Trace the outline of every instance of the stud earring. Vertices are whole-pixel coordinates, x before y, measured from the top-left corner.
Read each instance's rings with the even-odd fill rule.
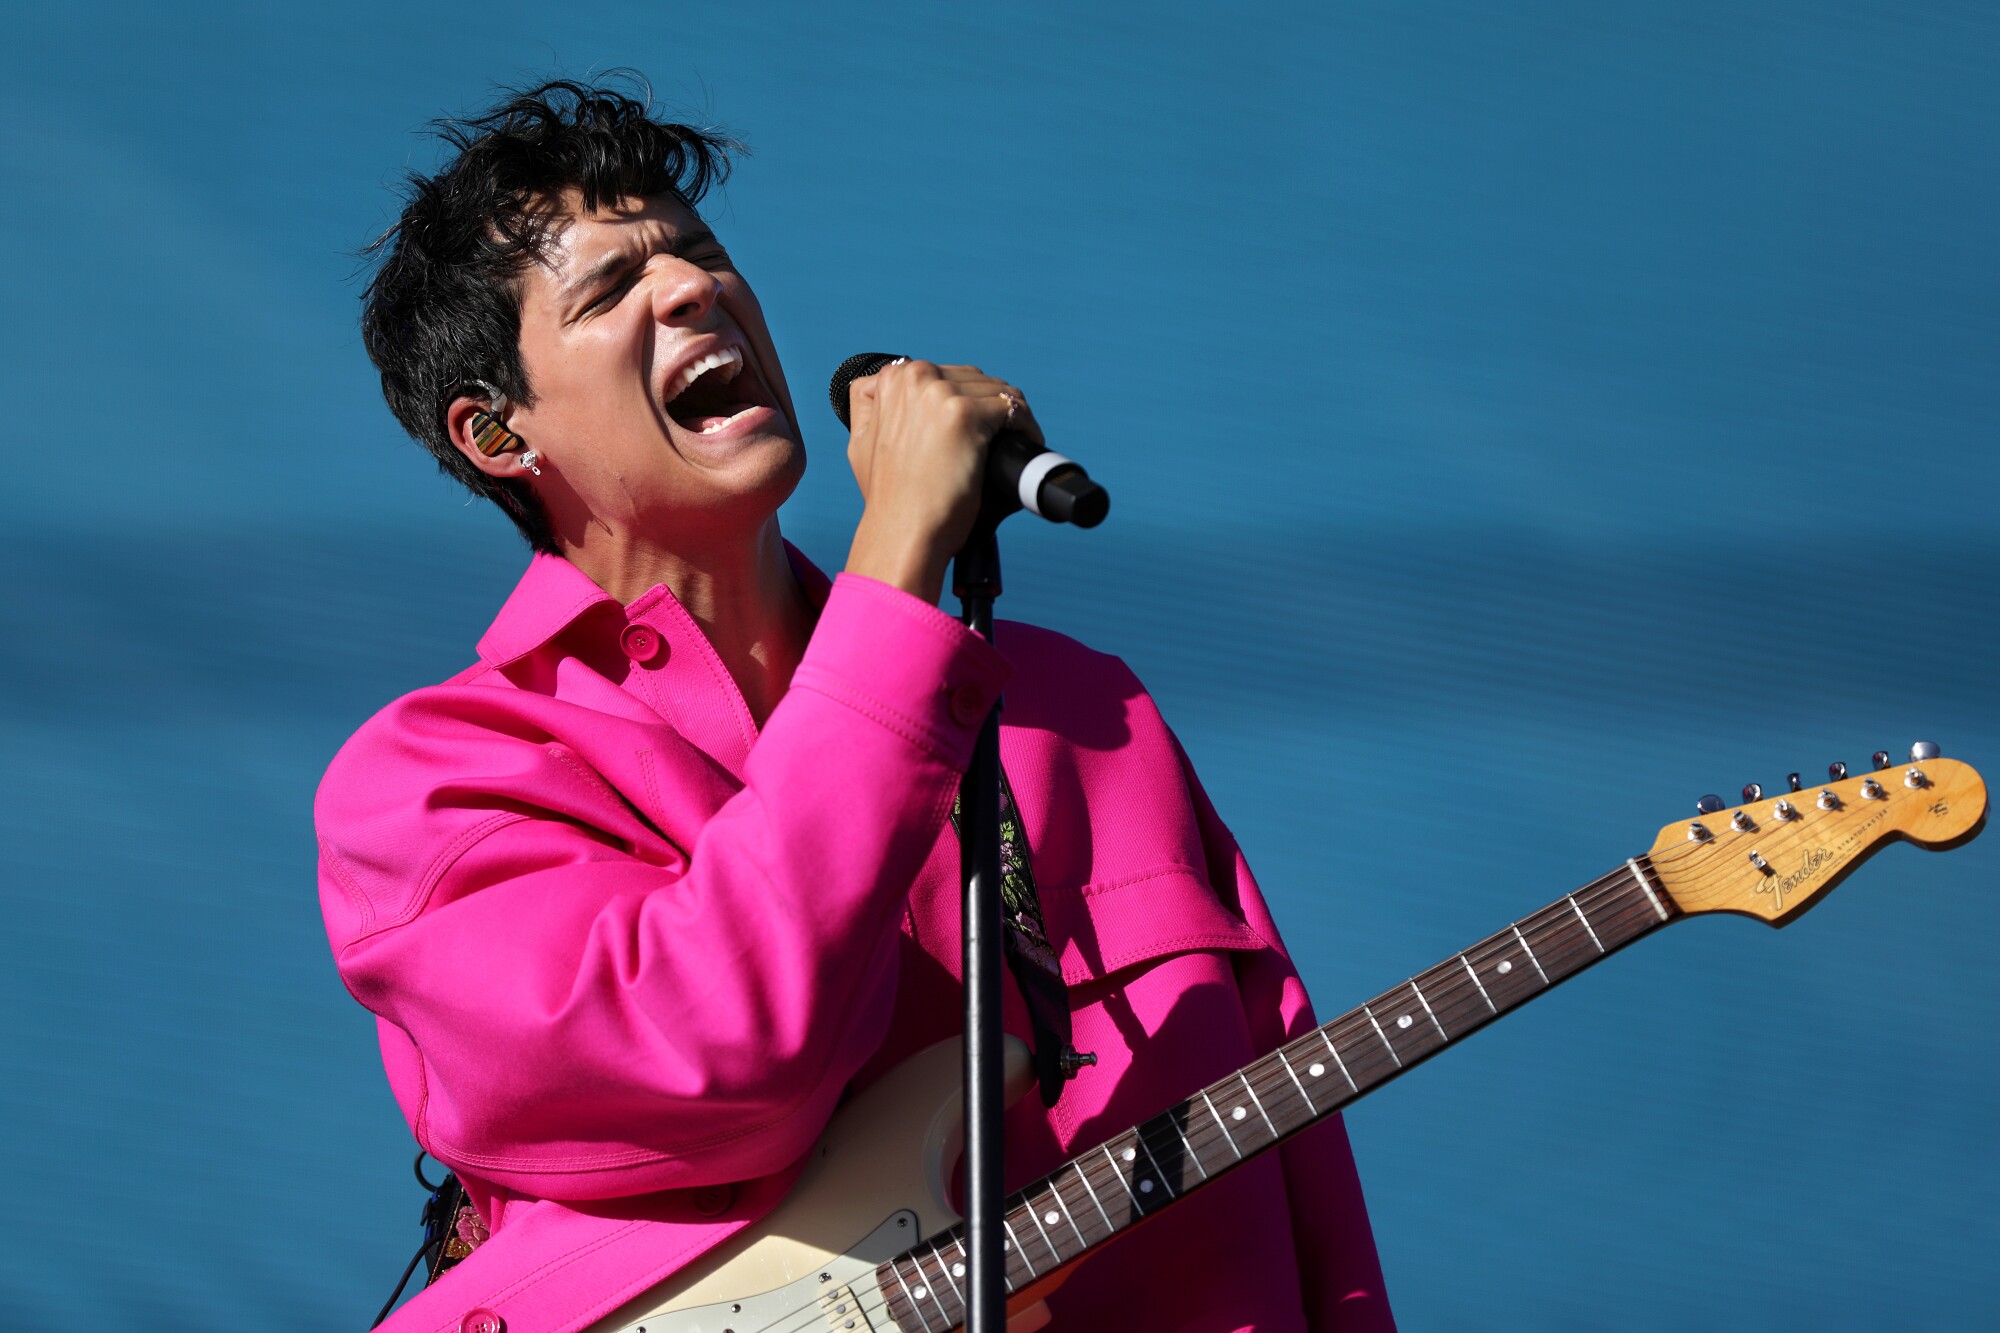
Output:
[[[538,465],[539,456],[536,450],[528,449],[521,454],[519,460],[522,466],[533,475],[540,476],[541,470]]]

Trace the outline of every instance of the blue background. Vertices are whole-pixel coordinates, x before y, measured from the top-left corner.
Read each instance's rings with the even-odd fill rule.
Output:
[[[376,706],[459,667],[525,560],[498,514],[465,506],[385,413],[355,332],[361,244],[391,220],[398,174],[436,161],[421,122],[482,104],[495,81],[636,65],[672,109],[740,131],[757,152],[709,210],[769,310],[816,452],[786,532],[834,566],[859,509],[817,384],[848,351],[879,346],[983,363],[1027,387],[1047,428],[1115,491],[1113,519],[1089,535],[1011,525],[1004,607],[1125,655],[1155,690],[1258,869],[1324,1012],[1342,1010],[1640,851],[1698,796],[1924,739],[2000,771],[1995,622],[2000,26],[1989,3],[1472,3],[1194,6],[424,5],[17,7],[0,62],[7,312],[0,338],[7,561],[0,589],[0,998],[11,1018],[0,1073],[0,1321],[19,1329],[363,1327],[417,1240],[409,1140],[382,1082],[370,1024],[336,981],[314,905],[310,794],[331,751]],[[1359,1106],[1350,1117],[1393,1299],[1408,1329],[1994,1327],[1996,837],[1940,858],[1894,847],[1792,931],[1712,918],[1675,927]]]

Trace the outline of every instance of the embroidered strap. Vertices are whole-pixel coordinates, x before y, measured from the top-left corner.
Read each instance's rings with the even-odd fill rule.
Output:
[[[1059,962],[1049,941],[1031,865],[1029,843],[1009,779],[1001,767],[999,813],[1001,888],[1005,916],[1004,953],[1027,1008],[1032,1028],[1035,1065],[1045,1106],[1054,1106],[1070,1075],[1064,1061],[1071,1049],[1071,1016]],[[955,797],[951,814],[954,831],[962,837],[960,804]]]

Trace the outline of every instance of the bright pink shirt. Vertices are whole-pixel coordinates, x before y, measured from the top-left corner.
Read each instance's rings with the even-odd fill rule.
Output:
[[[493,1238],[391,1318],[393,1330],[451,1331],[470,1308],[494,1310],[515,1333],[567,1333],[601,1316],[769,1211],[843,1094],[960,1026],[958,848],[946,817],[981,719],[1005,686],[1001,753],[1027,829],[1046,920],[1070,989],[1077,1046],[1100,1056],[1048,1111],[1031,1094],[1008,1117],[1010,1188],[1129,1127],[1313,1025],[1308,1001],[1247,867],[1146,693],[1122,663],[1049,632],[1003,621],[990,646],[933,606],[876,582],[844,574],[832,585],[795,554],[795,566],[822,610],[806,655],[762,732],[693,619],[662,586],[624,607],[563,559],[538,555],[460,675],[397,701],[362,727],[336,757],[318,794],[322,906],[342,980],[376,1017],[390,1084],[419,1141],[464,1177]],[[1085,1262],[1051,1301],[1056,1330],[1388,1329],[1392,1325],[1345,1133],[1336,1118],[1238,1169]],[[1007,1027],[1025,1035],[1026,1015],[1009,984]]]

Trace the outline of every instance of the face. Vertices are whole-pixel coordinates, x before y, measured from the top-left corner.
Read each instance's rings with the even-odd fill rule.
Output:
[[[520,349],[535,402],[513,408],[507,423],[547,460],[536,487],[566,545],[589,540],[593,530],[678,543],[739,535],[763,525],[794,488],[804,468],[804,452],[793,406],[758,301],[718,240],[691,210],[669,197],[630,201],[586,215],[572,207],[569,222],[553,234],[543,263],[529,265],[522,277]]]

